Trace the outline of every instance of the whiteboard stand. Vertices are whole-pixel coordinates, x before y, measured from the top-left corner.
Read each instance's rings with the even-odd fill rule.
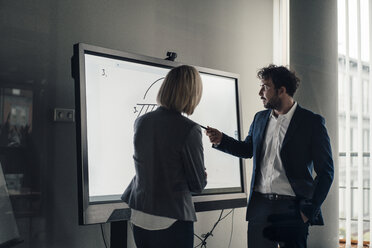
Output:
[[[127,221],[125,220],[123,221],[119,221],[111,222],[111,228],[110,233],[111,231],[110,240],[110,248],[127,248]]]

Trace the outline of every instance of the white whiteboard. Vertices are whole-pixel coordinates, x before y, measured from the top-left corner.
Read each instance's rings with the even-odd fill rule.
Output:
[[[136,118],[145,113],[156,109],[156,97],[164,77],[170,69],[122,60],[93,55],[85,53],[86,121],[87,139],[89,196],[90,202],[120,199],[121,195],[135,174],[133,158],[133,125]],[[228,135],[238,138],[238,117],[236,93],[236,79],[230,77],[201,73],[203,84],[203,95],[200,103],[193,114],[189,118],[202,125],[216,127]],[[207,191],[217,189],[242,188],[242,183],[240,165],[240,159],[213,149],[207,137],[203,131],[203,140],[205,164],[208,175]]]

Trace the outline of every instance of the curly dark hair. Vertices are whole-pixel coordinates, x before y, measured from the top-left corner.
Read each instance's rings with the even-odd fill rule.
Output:
[[[258,71],[257,76],[260,80],[267,80],[271,79],[275,87],[275,89],[278,89],[282,86],[286,88],[287,95],[288,93],[292,98],[297,89],[299,85],[300,80],[296,75],[294,71],[290,71],[290,70],[283,66],[277,66],[273,64],[268,65],[270,66],[264,67],[262,68]]]

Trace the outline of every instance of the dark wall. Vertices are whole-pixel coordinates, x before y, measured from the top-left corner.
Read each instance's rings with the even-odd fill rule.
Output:
[[[258,88],[255,73],[258,68],[272,62],[272,0],[236,0],[232,1],[218,0],[195,1],[173,0],[116,0],[110,1],[88,0],[66,0],[62,1],[44,0],[0,0],[0,119],[1,123],[0,146],[0,161],[6,174],[22,174],[23,178],[18,180],[10,191],[12,203],[21,235],[26,241],[17,247],[70,247],[104,247],[99,226],[79,226],[78,222],[75,123],[53,122],[53,108],[75,108],[74,95],[74,82],[71,76],[70,59],[73,53],[73,44],[80,42],[161,58],[165,57],[166,51],[176,51],[180,62],[237,73],[241,75],[241,91],[243,110],[243,129],[246,134],[254,112],[261,107],[257,94]],[[244,216],[244,208],[236,212],[234,224],[235,228],[232,247],[246,247],[246,224]],[[198,214],[199,221],[196,225],[196,231],[206,232],[211,226],[210,220],[216,219],[215,213],[207,213]],[[230,236],[224,230],[231,227],[229,223],[220,223],[221,234],[214,237],[211,245],[215,247],[224,246]],[[108,226],[104,225],[107,234]]]

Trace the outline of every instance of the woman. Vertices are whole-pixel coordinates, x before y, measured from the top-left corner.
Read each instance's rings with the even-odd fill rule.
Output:
[[[158,93],[157,100],[159,106],[155,111],[147,113],[136,120],[134,126],[134,159],[136,171],[136,175],[122,196],[122,200],[127,203],[132,210],[131,221],[133,225],[133,231],[135,242],[138,248],[159,247],[168,247],[189,248],[193,247],[194,231],[193,222],[197,220],[192,199],[191,192],[200,193],[206,185],[206,175],[204,165],[204,161],[201,130],[199,125],[181,114],[191,115],[200,101],[202,93],[202,83],[199,73],[194,67],[184,65],[172,69],[167,75]]]

